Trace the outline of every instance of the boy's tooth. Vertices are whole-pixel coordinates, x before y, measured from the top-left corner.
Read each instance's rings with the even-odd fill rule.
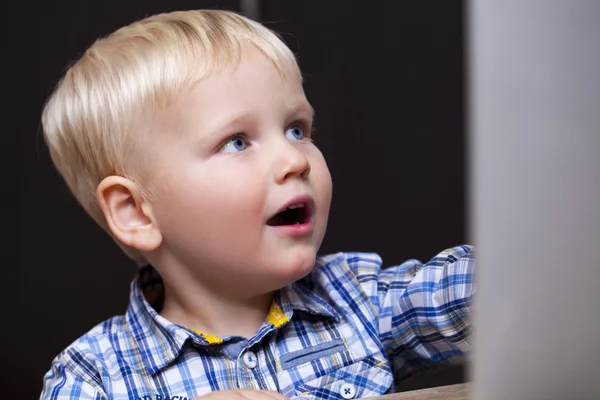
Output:
[[[287,208],[290,209],[303,208],[304,206],[304,204],[299,204],[295,205],[292,205]]]

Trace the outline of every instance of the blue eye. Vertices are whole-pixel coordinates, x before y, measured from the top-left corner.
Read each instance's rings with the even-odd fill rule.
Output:
[[[228,153],[231,152],[239,152],[244,150],[247,148],[247,144],[245,138],[242,136],[238,135],[233,137],[219,150],[222,152]]]
[[[290,139],[299,141],[305,138],[305,135],[303,130],[300,126],[296,125],[292,126],[286,130],[286,137],[290,138]]]

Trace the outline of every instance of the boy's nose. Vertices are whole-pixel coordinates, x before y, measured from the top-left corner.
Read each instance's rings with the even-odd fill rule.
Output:
[[[292,144],[288,143],[287,146],[280,147],[277,152],[277,160],[275,174],[276,183],[281,184],[290,178],[294,177],[298,177],[305,179],[309,176],[311,169],[310,163],[305,155]]]

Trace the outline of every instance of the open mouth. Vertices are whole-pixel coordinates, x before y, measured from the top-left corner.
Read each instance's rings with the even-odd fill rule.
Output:
[[[310,206],[306,203],[297,203],[287,207],[282,211],[278,213],[272,217],[267,221],[267,225],[272,226],[278,226],[297,225],[306,223],[310,219],[311,213]]]

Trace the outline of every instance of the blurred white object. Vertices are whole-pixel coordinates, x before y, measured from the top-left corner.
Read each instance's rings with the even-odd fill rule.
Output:
[[[478,250],[478,291],[475,302],[475,348],[471,376],[475,383],[475,399],[545,399],[600,399],[600,1],[560,0],[480,0],[468,2],[468,15],[469,148],[471,238]]]

